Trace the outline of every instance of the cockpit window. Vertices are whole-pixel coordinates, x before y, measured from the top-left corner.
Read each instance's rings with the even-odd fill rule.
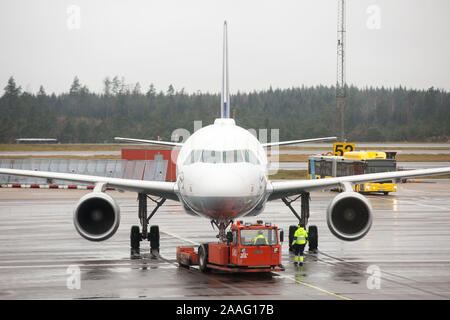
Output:
[[[216,164],[217,163],[240,163],[244,162],[259,165],[260,163],[257,157],[253,151],[247,149],[243,150],[232,150],[226,151],[204,150],[192,150],[188,157],[187,157],[183,165],[187,165],[199,162]]]
[[[201,162],[208,163],[221,163],[222,161],[221,153],[219,151],[209,150],[203,150],[202,153],[201,158]]]
[[[223,156],[223,162],[226,163],[234,163],[243,162],[242,150],[232,150],[230,151],[224,151],[222,152]]]
[[[250,150],[243,150],[245,162],[248,162],[254,164],[258,164],[259,166],[259,161],[255,154]]]
[[[199,161],[200,156],[202,151],[200,150],[192,150],[188,157],[186,159],[184,163],[184,165],[188,165]]]

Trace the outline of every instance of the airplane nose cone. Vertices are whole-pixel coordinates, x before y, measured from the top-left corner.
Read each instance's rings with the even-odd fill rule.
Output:
[[[201,215],[215,219],[233,219],[242,215],[250,211],[257,205],[261,198],[263,192],[260,186],[260,172],[254,168],[240,168],[232,170],[215,170],[210,170],[202,168],[201,174],[197,173],[191,176],[192,172],[184,172],[184,184],[183,198],[191,208]]]

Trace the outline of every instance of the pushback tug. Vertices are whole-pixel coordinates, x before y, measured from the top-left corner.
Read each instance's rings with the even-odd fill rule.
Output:
[[[182,266],[189,266],[198,265],[201,272],[207,272],[212,269],[233,272],[262,272],[283,271],[285,270],[281,262],[281,243],[284,237],[283,230],[279,230],[277,226],[259,221],[255,224],[239,222],[232,225],[230,230],[226,235],[227,242],[201,244],[196,252],[194,247],[177,246],[177,262]]]

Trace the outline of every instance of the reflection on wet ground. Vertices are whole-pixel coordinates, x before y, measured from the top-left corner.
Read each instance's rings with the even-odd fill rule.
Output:
[[[206,220],[185,215],[177,203],[169,202],[152,219],[154,224],[159,224],[161,232],[161,258],[155,259],[149,254],[147,241],[141,244],[142,256],[131,259],[129,248],[129,230],[137,221],[135,194],[111,192],[122,208],[121,226],[114,237],[104,242],[92,243],[79,237],[72,225],[72,208],[84,192],[73,190],[28,190],[0,189],[0,299],[53,299],[100,299],[135,298],[158,299],[389,299],[450,299],[450,183],[401,184],[399,192],[388,195],[367,195],[375,212],[372,229],[366,237],[357,242],[345,242],[335,239],[327,228],[325,214],[328,203],[337,194],[332,192],[312,192],[310,224],[317,225],[319,230],[319,252],[315,254],[306,252],[304,267],[295,267],[285,241],[282,251],[286,271],[263,274],[231,274],[220,272],[202,273],[195,267],[190,269],[179,267],[175,261],[176,246],[212,241],[217,234]],[[247,221],[263,220],[273,222],[286,231],[296,220],[281,202],[268,203],[264,214]],[[68,284],[76,282],[70,270],[79,270],[80,289],[69,289]],[[371,283],[380,284],[378,288],[370,288]]]

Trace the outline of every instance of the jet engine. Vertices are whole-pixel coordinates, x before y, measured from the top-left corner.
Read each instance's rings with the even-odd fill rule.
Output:
[[[366,198],[360,194],[355,192],[343,192],[334,198],[330,203],[327,210],[327,223],[330,230],[337,238],[348,241],[352,241],[357,240],[365,236],[371,228],[372,220],[372,210],[370,204]]]
[[[93,192],[85,195],[80,199],[74,211],[73,217],[75,228],[81,236],[91,241],[101,241],[110,238],[118,229],[120,221],[120,209],[115,200],[107,194],[102,192]]]

